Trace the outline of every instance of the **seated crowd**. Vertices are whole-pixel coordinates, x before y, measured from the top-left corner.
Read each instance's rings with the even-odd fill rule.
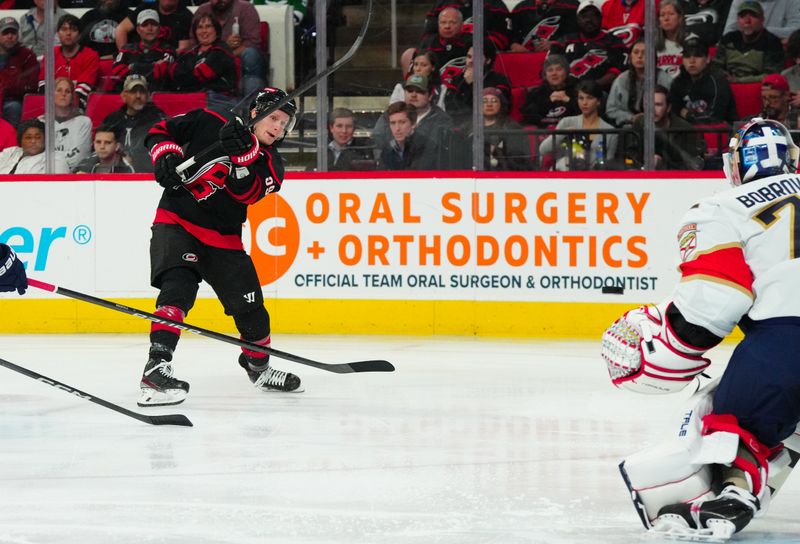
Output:
[[[207,0],[192,13],[182,0],[165,0],[129,5],[126,0],[92,0],[91,7],[78,0],[63,0],[54,12],[56,46],[54,50],[55,86],[52,93],[55,116],[55,172],[152,172],[150,156],[143,146],[144,135],[154,123],[167,116],[151,101],[152,93],[204,93],[203,105],[231,108],[251,92],[266,86],[267,62],[263,53],[260,19],[254,5],[246,0]],[[44,55],[44,0],[34,0],[34,5],[18,19],[11,17],[0,18],[0,101],[2,105],[0,124],[0,172],[44,172],[44,155],[35,137],[44,119],[43,99],[38,107],[23,109],[27,97],[45,92]],[[101,119],[89,108],[91,99],[103,96],[120,109],[104,112]],[[90,7],[80,18],[68,10]]]
[[[485,37],[482,41],[484,163],[487,170],[641,168],[644,103],[651,100],[656,114],[656,167],[675,169],[714,168],[731,130],[754,115],[778,120],[794,131],[800,130],[800,0],[762,3],[755,0],[658,0],[655,51],[649,51],[643,39],[645,0],[520,0],[510,10],[503,0],[485,0]],[[142,141],[148,128],[167,115],[152,103],[151,92],[205,93],[208,106],[230,107],[248,93],[266,85],[267,63],[261,49],[258,13],[248,0],[208,0],[191,13],[182,0],[164,0],[133,6],[122,0],[100,0],[80,18],[68,12],[83,0],[63,0],[55,12],[58,44],[55,48],[56,153],[65,172],[149,172],[152,168]],[[474,55],[470,0],[437,0],[428,12],[419,43],[401,54],[402,75],[375,126],[361,127],[371,138],[354,138],[359,116],[346,108],[334,108],[329,117],[329,169],[463,169],[473,165]],[[34,162],[36,124],[23,117],[24,95],[43,91],[43,0],[38,0],[20,19],[0,18],[0,83],[3,118],[0,122],[0,144],[17,150],[0,156],[2,172],[17,172]],[[86,117],[89,98],[100,91],[119,93],[121,105],[102,119]],[[656,66],[655,94],[644,97],[645,65]],[[741,99],[743,90],[758,94],[755,107]],[[107,58],[111,69],[102,75],[98,67]]]

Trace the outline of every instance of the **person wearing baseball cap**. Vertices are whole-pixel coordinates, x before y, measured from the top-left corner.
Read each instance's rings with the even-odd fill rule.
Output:
[[[4,63],[0,69],[0,88],[2,92],[2,116],[14,126],[19,125],[22,109],[22,101],[25,94],[35,92],[37,87],[39,66],[34,53],[29,49],[19,44],[19,23],[12,17],[3,17],[0,21],[0,57],[4,58]]]
[[[784,68],[784,50],[780,39],[764,28],[764,12],[760,3],[753,0],[745,0],[736,7],[737,21],[737,30],[725,34],[719,42],[713,63],[727,73],[731,83],[746,83],[759,82],[767,73],[778,73]]]
[[[789,83],[783,75],[779,74],[769,74],[764,77],[761,87],[761,92],[762,112],[755,117],[775,120],[780,122],[785,125],[791,130],[800,128],[798,124],[798,115],[800,112],[797,108],[792,108],[790,102],[791,97]]]
[[[129,74],[140,74],[148,76],[153,86],[150,90],[161,90],[161,80],[177,57],[176,53],[169,43],[166,43],[160,39],[160,14],[154,9],[142,9],[136,17],[137,24],[135,28],[138,40],[124,45],[115,59],[112,69],[113,76],[117,81],[116,87],[118,90]]]
[[[760,2],[752,0],[734,0],[728,3],[730,7],[724,29],[724,34],[737,30],[739,18],[744,14],[748,13],[761,18],[763,27],[783,41],[786,41],[792,32],[800,27],[800,9],[796,0],[764,0]]]
[[[158,37],[162,43],[177,51],[183,51],[191,47],[190,32],[192,21],[192,12],[178,0],[157,0],[157,2],[143,2],[124,19],[118,25],[115,32],[115,39],[117,46],[120,50],[129,43],[138,41],[138,26],[148,20],[154,20],[159,27]],[[143,16],[143,12],[148,14]]]

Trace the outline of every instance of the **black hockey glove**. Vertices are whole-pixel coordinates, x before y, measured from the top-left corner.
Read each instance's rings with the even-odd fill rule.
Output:
[[[183,185],[183,178],[176,172],[176,168],[183,162],[183,154],[180,146],[173,142],[161,142],[153,147],[151,151],[151,156],[153,160],[155,178],[158,184],[168,190],[175,190]]]
[[[259,142],[253,133],[244,124],[243,119],[236,117],[228,122],[219,130],[219,140],[225,154],[229,155],[232,161],[238,165],[246,165],[251,163],[258,157]]]
[[[24,266],[10,247],[4,244],[0,243],[0,292],[11,292],[15,290],[22,296],[28,287],[28,282]]]

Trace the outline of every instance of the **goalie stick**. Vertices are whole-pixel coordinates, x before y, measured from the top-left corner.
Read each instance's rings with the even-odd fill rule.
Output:
[[[249,128],[253,127],[256,123],[304,93],[323,79],[328,77],[351,59],[359,49],[366,36],[372,14],[373,0],[366,0],[365,10],[366,14],[359,33],[348,51],[326,69],[318,73],[261,113],[254,118],[245,120],[245,124]],[[197,163],[204,164],[218,156],[218,144],[213,144],[182,163],[176,168],[176,173],[184,177],[184,172]],[[251,99],[251,93],[232,108],[234,111],[240,108],[242,104]]]
[[[224,342],[308,366],[335,373],[392,372],[396,368],[387,360],[369,360],[335,364],[323,363],[240,339],[188,324],[176,321],[117,303],[33,279],[29,277],[28,282],[31,287],[55,293],[67,297],[79,300],[138,317]]]
[[[192,422],[185,416],[181,414],[161,415],[146,415],[137,413],[99,398],[85,392],[43,375],[0,358],[0,365],[21,374],[71,394],[77,397],[91,402],[143,422],[153,425],[160,425],[193,426]]]

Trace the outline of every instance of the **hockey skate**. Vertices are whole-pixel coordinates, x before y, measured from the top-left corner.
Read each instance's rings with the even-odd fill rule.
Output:
[[[261,364],[254,364],[252,359],[248,358],[243,352],[239,358],[239,363],[246,372],[251,382],[257,389],[267,392],[280,392],[299,393],[304,391],[299,377],[291,373],[281,371],[271,368],[268,362]]]
[[[170,362],[161,357],[151,355],[144,369],[140,384],[141,390],[141,395],[137,403],[140,407],[155,406],[175,405],[184,401],[189,391],[189,383],[173,378],[173,370]]]
[[[747,490],[728,483],[715,499],[690,503],[679,503],[662,507],[652,527],[654,532],[664,534],[678,540],[709,542],[726,542],[734,533],[743,529],[753,518],[760,509],[759,500]]]

